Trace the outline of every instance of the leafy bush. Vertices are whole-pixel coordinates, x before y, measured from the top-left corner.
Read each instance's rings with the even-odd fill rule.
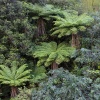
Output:
[[[78,56],[76,57],[75,62],[76,62],[81,65],[83,66],[84,65],[90,66],[92,69],[98,69],[99,64],[100,60],[99,57],[100,59],[100,51],[99,47],[97,47],[99,48],[95,47],[91,49],[80,48],[82,49],[78,50]]]
[[[12,97],[11,100],[30,100],[31,99],[31,95],[32,89],[27,89],[25,86],[22,90],[22,88],[19,88],[19,94],[13,99]]]
[[[83,11],[82,7],[82,3],[81,0],[47,0],[48,2],[46,3],[50,3],[54,5],[62,8],[68,10],[76,10],[81,13]]]
[[[89,66],[83,66],[82,68],[76,67],[75,66],[73,70],[74,71],[70,72],[78,76],[83,76],[91,79],[94,80],[100,77],[100,70],[97,70],[93,69]]]
[[[36,67],[32,73],[30,81],[31,85],[37,84],[41,82],[41,81],[47,77],[46,72],[46,70],[44,66],[39,66],[41,67]]]
[[[0,9],[0,34],[1,32],[0,37],[0,56],[2,53],[2,57],[1,55],[0,58],[2,61],[0,61],[0,64],[5,64],[5,62],[7,66],[9,65],[11,61],[15,61],[17,60],[21,65],[25,63],[27,62],[24,62],[26,58],[24,57],[26,56],[22,57],[22,55],[28,55],[30,56],[32,52],[30,52],[30,50],[33,45],[32,39],[33,37],[34,29],[33,31],[33,26],[30,22],[27,15],[26,14],[26,10],[22,7],[21,3],[15,0],[0,0],[0,7],[4,8],[2,9]],[[24,59],[24,60],[23,62],[23,57]],[[14,1],[16,2],[11,2]]]
[[[97,78],[91,86],[91,91],[89,95],[90,95],[91,99],[92,100],[100,100],[100,78]]]
[[[38,90],[34,90],[32,94],[32,100],[99,100],[100,98],[100,94],[99,96],[100,90],[100,78],[99,78],[93,82],[92,79],[84,77],[82,77],[78,76],[78,77],[72,74],[66,70],[65,70],[62,68],[59,69],[50,71],[49,74],[49,76],[47,80],[43,82],[41,82],[40,87]]]
[[[93,13],[90,15],[94,18],[94,22],[91,28],[89,28],[89,31],[92,36],[97,38],[100,34],[100,11],[98,11]]]
[[[49,73],[50,76],[49,77],[47,80],[48,81],[43,82],[40,84],[40,88],[39,90],[33,91],[32,98],[32,100],[90,100],[90,98],[88,94],[89,94],[90,90],[90,86],[92,82],[92,80],[88,78],[81,77],[77,77],[74,75],[70,74],[70,72],[68,72],[68,71],[61,68],[60,69],[51,71]]]

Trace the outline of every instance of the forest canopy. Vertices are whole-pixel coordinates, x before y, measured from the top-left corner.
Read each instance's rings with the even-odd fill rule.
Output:
[[[0,0],[0,59],[0,99],[3,100],[61,100],[77,100],[100,100],[100,4],[99,0]]]

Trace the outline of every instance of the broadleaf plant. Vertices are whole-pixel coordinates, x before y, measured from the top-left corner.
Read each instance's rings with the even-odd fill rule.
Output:
[[[72,74],[66,70],[65,70],[61,68],[59,69],[53,70],[49,72],[49,76],[48,79],[43,82],[40,83],[40,88],[38,90],[34,90],[32,94],[32,100],[95,100],[93,99],[89,96],[91,90],[90,85],[92,82],[93,81],[89,78],[83,77],[78,77]],[[99,89],[98,86],[97,89]],[[97,96],[99,96],[98,93]],[[99,99],[94,99],[97,100]],[[99,93],[99,90],[98,91]]]

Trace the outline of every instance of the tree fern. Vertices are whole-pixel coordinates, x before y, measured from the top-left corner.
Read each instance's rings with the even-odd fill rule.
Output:
[[[37,5],[39,4],[32,5],[34,4],[30,3],[23,2],[22,4],[24,8],[28,9],[30,13],[31,12],[32,12],[36,15],[33,16],[36,16],[32,18],[34,19],[34,18],[38,19],[39,17],[43,17],[45,19],[47,16],[49,19],[50,15],[54,14],[52,15],[61,14],[61,10],[58,8],[54,9],[56,8],[52,5],[48,4],[44,5],[46,6]]]
[[[25,64],[21,66],[18,68],[16,62],[13,62],[12,65],[14,65],[10,68],[4,65],[0,65],[0,80],[1,84],[7,84],[11,86],[12,91],[11,95],[12,97],[16,96],[17,93],[15,93],[18,91],[16,89],[18,88],[15,86],[20,86],[20,85],[27,81],[29,81],[30,75],[29,75],[31,70],[29,70],[29,69],[25,71],[25,70],[28,66]],[[17,91],[15,92],[13,91]]]
[[[69,46],[65,43],[61,43],[57,45],[57,43],[52,41],[53,42],[48,42],[50,43],[43,42],[39,45],[37,45],[35,50],[33,54],[33,55],[35,58],[39,58],[39,61],[37,62],[37,66],[40,66],[44,64],[44,66],[49,66],[54,63],[56,63],[58,65],[63,62],[68,62],[69,61],[72,54],[75,50],[76,49]]]
[[[58,16],[54,16],[52,17],[56,19],[54,22],[55,27],[50,31],[52,31],[54,32],[50,35],[57,35],[59,39],[60,38],[64,36],[67,36],[72,34],[72,36],[73,36],[72,39],[73,37],[72,42],[73,44],[75,41],[75,35],[73,35],[74,34],[78,35],[76,34],[80,31],[85,31],[87,26],[88,26],[93,22],[93,18],[92,18],[89,16],[85,14],[79,15],[78,14],[66,13],[64,10],[63,15],[63,17]]]
[[[89,16],[85,14],[80,15],[80,16],[73,14],[73,15],[69,13],[64,13],[64,18],[62,18],[59,16],[55,16],[53,17],[57,20],[55,21],[54,22],[55,27],[56,28],[52,29],[54,32],[53,31],[52,35],[57,34],[57,35],[61,34],[61,33],[63,29],[63,34],[64,32],[63,36],[67,35],[74,34],[78,31],[84,31],[87,25],[88,27],[93,20],[94,19]],[[70,32],[70,34],[66,34],[69,30]],[[56,30],[57,31],[59,32],[57,32],[55,33]],[[60,39],[60,36],[59,37]]]
[[[45,20],[50,20],[51,17],[49,16],[54,15],[56,15],[61,13],[61,10],[57,8],[55,10],[55,7],[53,5],[47,4],[45,6],[37,5],[39,4],[32,5],[34,4],[30,3],[23,2],[22,4],[24,8],[28,9],[28,13],[30,13],[34,16],[30,16],[33,18],[31,19],[37,20],[37,31],[38,35],[41,35],[45,33]]]

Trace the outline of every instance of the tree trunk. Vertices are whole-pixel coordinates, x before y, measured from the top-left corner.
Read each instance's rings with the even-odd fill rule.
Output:
[[[41,17],[39,20],[38,18],[37,25],[37,32],[38,36],[40,36],[44,34],[45,34],[45,23],[43,19]]]
[[[76,47],[76,34],[72,34],[72,40],[71,45],[72,47]]]
[[[0,86],[0,94],[2,94],[2,90]]]
[[[80,37],[77,33],[76,38],[76,48],[79,49],[80,47]]]
[[[55,70],[53,69],[58,69],[58,64],[55,62],[53,62],[51,66],[51,69]]]
[[[72,34],[72,41],[71,46],[77,48],[77,49],[80,48],[80,38],[78,34]]]
[[[11,97],[13,98],[17,96],[18,92],[18,88],[14,86],[12,86],[11,89]]]

